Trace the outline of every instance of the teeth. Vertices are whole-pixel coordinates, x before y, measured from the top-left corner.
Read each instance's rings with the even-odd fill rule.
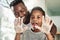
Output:
[[[36,28],[40,30],[41,28],[39,26],[35,25],[35,29]]]
[[[37,23],[32,23],[31,27],[34,31],[33,24],[35,28],[40,30],[40,28]]]

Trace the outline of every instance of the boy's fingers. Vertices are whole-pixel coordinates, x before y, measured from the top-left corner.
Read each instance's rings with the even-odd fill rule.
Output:
[[[42,23],[45,23],[45,20],[43,15],[42,19]]]
[[[53,22],[49,25],[52,27],[53,23]]]
[[[49,25],[51,25],[52,21],[51,19]]]
[[[49,23],[50,27],[49,25],[49,32],[51,30],[53,23],[52,21],[50,25]]]

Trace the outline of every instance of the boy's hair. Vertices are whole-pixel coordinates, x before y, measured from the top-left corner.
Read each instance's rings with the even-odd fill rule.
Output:
[[[40,7],[34,7],[31,12],[31,15],[34,10],[38,10],[41,11],[45,18],[45,11]]]
[[[10,7],[15,6],[20,3],[21,3],[25,6],[24,2],[21,0],[15,0],[10,3]]]

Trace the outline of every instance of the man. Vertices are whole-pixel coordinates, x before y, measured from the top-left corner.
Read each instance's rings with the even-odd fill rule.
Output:
[[[27,15],[29,17],[28,15],[28,12],[26,7],[22,0],[14,0],[13,2],[11,2],[10,7],[13,7],[14,10],[14,15],[15,15],[16,19],[15,19],[15,25],[16,27],[15,27],[15,30],[16,30],[16,37],[15,37],[15,40],[20,40],[20,34],[21,34],[21,32],[23,29],[21,29],[19,27],[17,27],[18,25],[21,26],[22,23],[27,24],[30,22],[28,21],[30,19],[26,20]],[[22,20],[24,21],[21,23]],[[21,20],[21,19],[23,19]],[[21,19],[20,18],[21,18]],[[16,22],[17,21],[17,22]]]

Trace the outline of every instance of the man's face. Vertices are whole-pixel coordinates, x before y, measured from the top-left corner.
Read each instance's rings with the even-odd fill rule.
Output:
[[[21,3],[20,3],[15,6],[14,7],[14,13],[16,18],[25,16],[27,11],[26,7]]]

